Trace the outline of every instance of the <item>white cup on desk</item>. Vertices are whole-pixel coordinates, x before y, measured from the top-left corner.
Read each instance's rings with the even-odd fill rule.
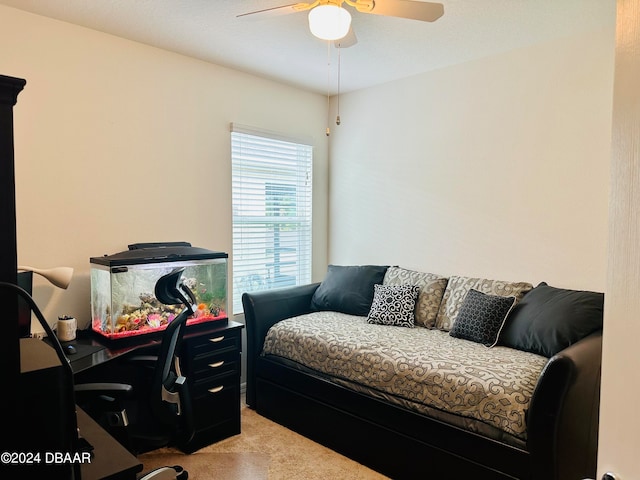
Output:
[[[75,318],[67,316],[63,316],[58,318],[57,327],[57,336],[60,341],[65,342],[71,341],[76,338],[77,322]]]

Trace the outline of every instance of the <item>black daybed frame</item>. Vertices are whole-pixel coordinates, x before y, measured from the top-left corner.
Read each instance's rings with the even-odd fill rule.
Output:
[[[444,478],[577,480],[590,477],[595,479],[600,378],[601,332],[591,335],[554,356],[545,367],[532,399],[528,417],[528,443],[525,451],[345,388],[268,357],[260,356],[268,328],[280,320],[310,312],[311,298],[319,283],[308,285],[242,295],[247,331],[247,382],[246,403],[260,414],[375,470],[394,479],[412,478]]]

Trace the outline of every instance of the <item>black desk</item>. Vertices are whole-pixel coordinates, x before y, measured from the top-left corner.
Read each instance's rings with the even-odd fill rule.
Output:
[[[205,446],[236,434],[240,433],[241,332],[244,324],[229,320],[207,322],[187,327],[179,353],[182,373],[188,380],[187,385],[191,402],[195,432],[191,441],[177,445],[184,453],[191,453]],[[108,363],[127,355],[155,355],[163,335],[147,334],[124,339],[110,340],[92,331],[81,331],[73,342],[66,342],[63,346],[71,343],[76,347],[77,353],[68,355],[76,383],[111,382],[120,382],[121,364],[116,368]]]
[[[69,478],[71,471],[68,463],[51,462],[46,460],[46,454],[54,452],[69,452],[74,445],[71,436],[76,434],[76,426],[79,433],[94,449],[90,462],[80,464],[81,480],[98,480],[106,478],[122,480],[134,480],[143,467],[140,462],[78,407],[73,408],[72,388],[69,382],[68,367],[63,365],[54,350],[45,342],[32,338],[20,338],[20,353],[21,373],[11,394],[17,396],[18,406],[15,412],[10,412],[18,421],[18,430],[5,433],[5,439],[10,443],[4,447],[7,451],[19,451],[37,453],[41,456],[37,461],[22,464],[0,465],[0,469],[8,467],[8,474],[1,473],[0,478]]]
[[[74,374],[78,374],[109,361],[143,348],[152,347],[160,344],[160,336],[154,336],[148,337],[142,336],[120,341],[111,341],[90,330],[77,331],[77,338],[70,342],[61,342],[63,348],[68,345],[72,345],[76,348],[76,353],[67,355],[71,365]]]

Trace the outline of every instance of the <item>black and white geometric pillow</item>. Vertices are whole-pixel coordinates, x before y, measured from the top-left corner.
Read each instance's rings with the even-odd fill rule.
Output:
[[[412,328],[415,323],[414,311],[417,298],[420,291],[420,287],[413,285],[384,285],[376,284],[374,287],[374,297],[372,305],[367,318],[368,323],[373,324],[400,326]]]
[[[498,342],[498,338],[507,317],[516,302],[516,296],[499,296],[486,294],[470,288],[461,306],[458,314],[450,331],[451,336],[480,343],[488,347],[493,347]]]

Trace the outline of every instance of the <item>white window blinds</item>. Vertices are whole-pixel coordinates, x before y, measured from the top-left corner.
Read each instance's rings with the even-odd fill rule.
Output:
[[[233,234],[233,313],[243,312],[241,297],[243,293],[309,283],[311,279],[312,177],[312,146],[275,135],[232,124],[231,131]]]

